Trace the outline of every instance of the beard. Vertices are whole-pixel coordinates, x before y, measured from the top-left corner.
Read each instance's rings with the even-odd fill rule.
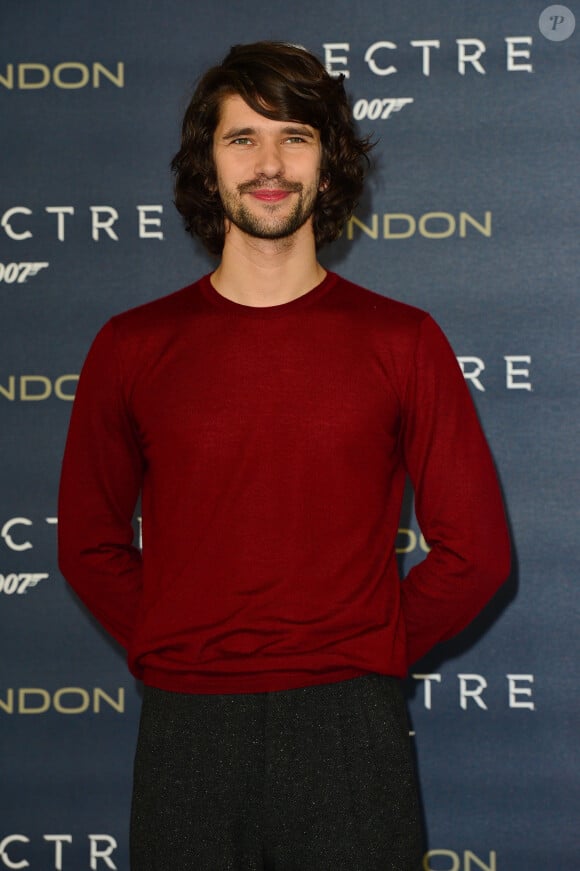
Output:
[[[314,185],[306,189],[302,183],[277,180],[269,180],[267,184],[255,182],[248,182],[238,185],[235,192],[218,187],[225,215],[230,222],[243,232],[254,238],[276,240],[290,237],[306,223],[313,213],[318,192],[318,187]],[[282,215],[277,214],[280,204],[261,204],[267,215],[257,215],[244,203],[242,196],[247,193],[271,186],[297,194],[296,201],[291,210]]]

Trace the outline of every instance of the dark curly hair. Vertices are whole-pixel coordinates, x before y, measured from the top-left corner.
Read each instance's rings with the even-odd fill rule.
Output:
[[[307,124],[319,131],[321,142],[321,179],[327,183],[318,194],[313,215],[313,227],[317,248],[337,238],[356,205],[360,196],[368,163],[367,152],[373,147],[369,139],[356,137],[342,76],[334,78],[329,75],[320,61],[302,47],[281,42],[262,41],[252,44],[234,46],[220,65],[212,68],[201,78],[183,119],[181,147],[170,164],[175,177],[175,205],[184,218],[186,230],[193,235],[199,236],[210,253],[218,255],[222,252],[225,238],[224,212],[218,191],[213,155],[213,136],[219,120],[220,104],[224,97],[238,94],[256,112],[269,119]]]

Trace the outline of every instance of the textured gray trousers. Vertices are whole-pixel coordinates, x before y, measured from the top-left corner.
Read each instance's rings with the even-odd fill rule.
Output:
[[[145,688],[136,758],[131,826],[131,871],[417,871],[421,870],[422,840],[415,773],[410,751],[406,710],[399,681],[376,673],[344,681],[289,690],[251,694],[190,695]]]

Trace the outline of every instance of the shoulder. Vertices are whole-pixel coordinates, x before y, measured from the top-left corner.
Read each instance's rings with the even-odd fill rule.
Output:
[[[352,326],[358,326],[366,334],[373,345],[389,354],[400,354],[407,356],[413,353],[417,344],[423,341],[425,334],[429,334],[432,328],[438,329],[430,314],[424,310],[349,281],[338,276],[335,298],[347,316]]]
[[[347,310],[351,327],[357,329],[364,342],[372,349],[399,393],[400,385],[406,385],[420,370],[433,372],[434,377],[460,369],[453,351],[442,329],[427,311],[368,289],[340,277],[336,288],[344,309]]]
[[[354,312],[358,311],[361,315],[371,317],[377,322],[387,324],[392,328],[407,328],[413,331],[417,329],[425,319],[431,318],[429,313],[419,308],[400,301],[392,297],[367,288],[350,281],[341,276],[337,276],[336,292],[344,304],[348,306]]]
[[[170,294],[130,309],[114,316],[109,322],[114,332],[121,337],[129,337],[133,335],[143,336],[153,334],[160,334],[167,329],[171,330],[175,326],[183,323],[199,307],[201,294],[199,288],[202,279],[184,287]]]
[[[200,288],[201,280],[168,295],[125,311],[110,318],[101,328],[94,339],[85,362],[85,369],[113,366],[120,374],[140,371],[151,362],[160,359],[164,350],[180,337],[187,342],[200,318],[195,315],[205,308]]]

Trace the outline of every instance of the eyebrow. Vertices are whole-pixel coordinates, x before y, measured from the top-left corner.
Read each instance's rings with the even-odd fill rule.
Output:
[[[314,140],[314,133],[308,127],[300,125],[290,125],[282,128],[280,133],[284,135],[297,135]],[[238,128],[231,128],[221,137],[223,141],[234,139],[240,137],[252,135],[256,135],[258,128],[250,127],[242,127]]]

